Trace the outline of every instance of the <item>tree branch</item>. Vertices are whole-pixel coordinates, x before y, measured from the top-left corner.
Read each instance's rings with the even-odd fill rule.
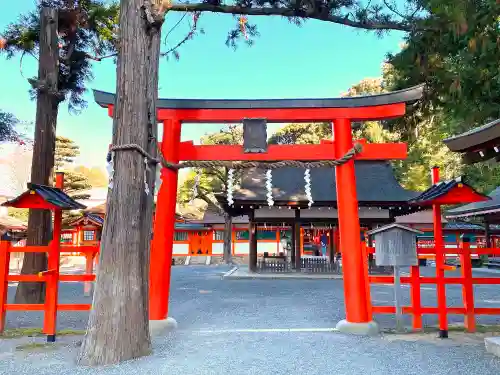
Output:
[[[396,30],[409,32],[419,28],[415,26],[404,22],[386,21],[388,22],[364,21],[356,21],[343,16],[333,15],[327,12],[318,12],[315,10],[306,10],[302,11],[294,9],[279,7],[274,8],[270,7],[245,7],[229,5],[214,5],[206,3],[198,3],[196,4],[173,4],[169,6],[168,11],[191,12],[210,12],[228,14],[234,14],[256,16],[277,16],[290,17],[309,18],[339,24],[355,28],[370,30]]]
[[[220,215],[224,215],[225,211],[223,209],[215,199],[211,199],[208,194],[203,193],[199,191],[198,192],[197,197],[202,200],[204,201],[208,204],[213,204],[217,209]]]

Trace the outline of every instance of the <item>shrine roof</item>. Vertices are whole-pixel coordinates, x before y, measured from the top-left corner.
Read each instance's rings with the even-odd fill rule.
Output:
[[[396,179],[391,165],[385,161],[355,161],[356,169],[356,184],[359,204],[405,204],[409,200],[415,197],[420,193],[404,189]],[[305,193],[304,169],[298,168],[282,168],[272,171],[273,198],[275,202],[300,202],[307,203],[308,200]],[[337,202],[335,172],[334,168],[318,168],[310,170],[312,198],[315,203]],[[234,200],[241,202],[266,202],[266,171],[254,169],[249,171],[243,178],[240,189],[234,192]]]
[[[17,197],[9,201],[3,203],[1,206],[21,208],[55,208],[65,210],[72,210],[85,209],[86,207],[73,199],[60,189],[40,184],[28,183],[28,190]],[[32,196],[37,196],[52,206],[49,207],[43,207],[36,203],[36,206],[32,206],[30,201]]]
[[[462,158],[465,163],[470,164],[485,161],[494,158],[496,158],[498,162],[500,159],[500,118],[484,125],[455,136],[444,140],[444,142],[451,151],[463,153]]]
[[[311,98],[289,99],[158,99],[157,104],[157,108],[170,109],[261,109],[284,108],[347,108],[379,106],[400,103],[412,103],[418,100],[422,97],[424,89],[424,84],[405,89],[383,94],[351,97],[329,98]],[[103,107],[115,104],[115,94],[97,90],[93,90],[96,103]]]
[[[464,205],[449,210],[444,214],[448,218],[455,218],[475,216],[484,216],[490,214],[495,214],[500,212],[500,187],[495,188],[488,196],[490,200],[480,202],[476,202]]]
[[[469,185],[464,182],[462,177],[459,177],[452,180],[439,182],[433,185],[428,189],[416,197],[411,199],[409,203],[422,205],[441,204],[455,204],[477,202],[490,200],[489,197],[479,193]]]
[[[83,221],[85,225],[85,220],[87,220],[94,224],[98,226],[102,226],[104,222],[104,218],[95,214],[85,213],[82,216],[77,218],[69,223],[68,224],[69,226],[73,226],[77,225]]]
[[[461,134],[448,138],[443,141],[451,151],[458,152],[462,152],[467,151],[472,148],[480,148],[484,144],[497,139],[500,141],[500,119],[497,119],[479,127],[474,128]]]

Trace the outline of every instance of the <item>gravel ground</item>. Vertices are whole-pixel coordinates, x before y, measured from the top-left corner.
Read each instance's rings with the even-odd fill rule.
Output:
[[[323,331],[344,317],[342,280],[220,280],[225,267],[173,267],[170,315],[178,320],[179,328],[175,333],[154,340],[154,354],[146,358],[103,369],[76,368],[73,363],[77,350],[74,337],[58,337],[58,350],[18,350],[18,346],[32,341],[43,342],[43,338],[31,338],[0,340],[0,374],[54,374],[58,375],[73,374],[162,374],[217,375],[228,372],[240,374],[323,374],[327,373],[348,374],[438,374],[500,374],[500,360],[486,353],[481,337],[450,332],[451,340],[437,340],[428,335],[399,337],[394,335],[371,338],[350,336]],[[496,286],[476,286],[476,306],[500,307],[500,289]],[[7,327],[41,327],[41,314],[8,312]],[[83,297],[83,287],[78,284],[61,285],[60,302],[86,303],[91,299]],[[58,328],[85,329],[87,313],[59,313]],[[391,304],[393,288],[383,285],[372,286],[373,304]],[[435,288],[425,285],[421,295],[425,306],[436,305]],[[449,306],[459,305],[461,301],[461,287],[451,286],[447,289]],[[394,327],[394,319],[389,315],[377,315],[376,320],[384,327]],[[479,324],[500,324],[500,317],[485,316],[477,318]],[[425,316],[425,324],[436,324],[436,316]],[[450,322],[464,322],[461,316],[450,316]],[[499,277],[498,275],[475,272],[479,276]],[[422,273],[432,275],[433,268],[424,268]],[[409,300],[409,288],[405,288],[405,298]]]

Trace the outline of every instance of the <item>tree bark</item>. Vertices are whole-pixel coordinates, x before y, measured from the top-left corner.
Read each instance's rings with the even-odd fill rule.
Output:
[[[224,230],[224,234],[223,255],[223,259],[226,264],[233,264],[232,253],[232,218],[228,213],[224,212],[224,219],[225,223]]]
[[[153,206],[154,167],[147,172],[149,194],[145,193],[144,175],[146,168],[143,157],[137,151],[119,151],[114,156],[114,187],[108,192],[107,215],[103,230],[100,258],[93,303],[86,334],[78,360],[81,365],[107,365],[147,355],[151,352],[148,312],[149,257]],[[116,104],[114,108],[113,145],[138,144],[156,156],[156,107],[161,29],[161,23],[152,24],[150,4],[147,0],[122,0],[120,7],[120,28],[117,73]]]
[[[37,90],[37,101],[36,122],[31,172],[31,182],[46,185],[52,184],[56,130],[58,110],[60,100],[58,94],[58,60],[59,56],[57,31],[58,27],[57,10],[50,8],[43,8],[41,12],[38,84],[43,83],[44,89]],[[29,214],[27,236],[27,245],[47,245],[51,239],[51,212],[47,210],[36,210],[30,209]],[[45,283],[31,282],[20,282],[17,288],[15,296],[15,303],[44,303],[44,297]],[[25,253],[21,274],[34,274],[47,269],[47,259],[45,253]]]

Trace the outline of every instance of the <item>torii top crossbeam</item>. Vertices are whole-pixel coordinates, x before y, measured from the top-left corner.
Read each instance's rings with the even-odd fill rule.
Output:
[[[399,117],[405,114],[407,104],[411,104],[420,99],[423,94],[424,85],[419,85],[407,89],[376,95],[352,97],[313,99],[261,99],[251,100],[233,99],[229,100],[221,99],[159,99],[157,103],[158,112],[157,117],[159,122],[174,118],[184,122],[214,122],[221,123],[240,122],[246,118],[265,118],[267,122],[300,122],[329,121],[333,119],[344,118],[354,121],[382,120]],[[115,94],[94,90],[94,99],[102,107],[107,108],[111,117],[115,100]]]

